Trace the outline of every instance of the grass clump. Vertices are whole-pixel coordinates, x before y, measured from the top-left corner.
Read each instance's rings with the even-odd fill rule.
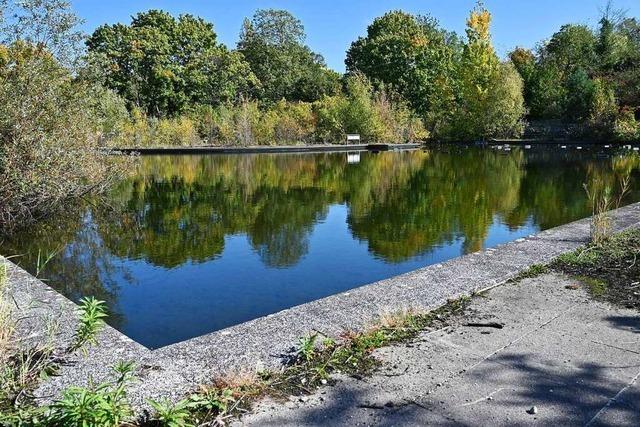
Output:
[[[583,184],[588,199],[592,209],[590,229],[591,239],[594,244],[599,245],[606,241],[612,235],[612,219],[610,213],[611,209],[616,209],[620,207],[624,198],[630,189],[631,177],[629,172],[617,178],[619,181],[613,184],[606,182],[599,177],[593,178],[589,184]]]
[[[547,265],[540,264],[533,264],[528,268],[517,275],[510,280],[513,282],[518,282],[525,279],[529,278],[533,278],[547,273],[550,271]]]
[[[596,298],[622,307],[640,309],[640,263],[638,259],[640,255],[640,229],[633,229],[611,236],[599,243],[592,243],[571,253],[560,256],[551,264],[554,269],[572,276],[586,284],[592,296]]]

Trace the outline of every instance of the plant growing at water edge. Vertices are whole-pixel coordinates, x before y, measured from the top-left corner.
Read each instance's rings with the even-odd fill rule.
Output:
[[[46,416],[45,425],[60,426],[119,426],[134,414],[127,400],[126,386],[132,381],[134,365],[129,362],[118,363],[113,369],[119,376],[113,383],[103,383],[97,386],[90,380],[89,387],[71,387],[64,392],[62,398],[52,404]]]
[[[608,211],[619,208],[625,196],[630,188],[630,172],[619,178],[619,189],[617,197],[614,194],[614,189],[611,185],[604,182],[599,178],[594,178],[589,185],[585,183],[583,186],[592,209],[592,214],[590,228],[591,239],[593,243],[597,245],[602,244],[611,235],[612,229],[612,219]]]
[[[105,302],[96,299],[92,297],[88,297],[81,300],[79,313],[80,317],[74,340],[69,349],[70,352],[82,349],[86,352],[85,345],[95,345],[98,332],[104,327],[104,320],[107,316]]]
[[[297,349],[295,353],[296,357],[303,360],[308,362],[313,358],[315,351],[316,346],[316,342],[318,335],[317,333],[305,337],[301,337],[299,340]]]

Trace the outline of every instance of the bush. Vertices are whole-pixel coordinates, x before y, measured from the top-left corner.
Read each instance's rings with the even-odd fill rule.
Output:
[[[204,141],[211,144],[240,146],[312,143],[316,141],[343,142],[347,133],[359,133],[366,142],[400,142],[424,140],[429,136],[422,122],[411,110],[405,101],[384,91],[375,93],[365,76],[357,74],[347,78],[347,95],[326,96],[316,103],[279,101],[267,108],[261,108],[256,100],[243,99],[237,104],[224,104],[216,108],[209,106],[195,106],[188,116],[169,119],[148,118],[145,114],[135,108],[131,113],[131,117],[112,141],[115,146],[193,145]]]
[[[612,132],[613,126],[618,110],[614,89],[610,83],[602,79],[598,78],[594,80],[594,88],[590,112],[587,124],[592,134],[598,138],[608,138]]]
[[[333,142],[344,141],[347,133],[359,133],[365,142],[390,142],[399,143],[418,140],[425,140],[429,135],[420,119],[416,117],[404,101],[397,97],[390,96],[385,90],[375,93],[371,85],[364,75],[357,73],[347,78],[347,94],[338,96],[326,97],[313,106],[317,121],[316,136],[319,140]]]
[[[630,108],[623,108],[619,113],[614,123],[613,130],[615,139],[621,141],[626,142],[637,141],[640,137],[640,126],[635,118],[634,111]]]
[[[107,140],[109,145],[119,147],[138,147],[161,146],[190,146],[202,144],[203,140],[200,136],[200,124],[196,122],[189,117],[185,116],[174,118],[149,118],[140,109],[134,109],[131,113],[129,119],[122,125],[120,125],[114,136]]]
[[[153,145],[168,146],[174,146],[178,145],[189,146],[201,144],[202,141],[192,120],[186,117],[177,117],[179,118],[162,119],[158,120],[153,133]]]
[[[310,143],[314,141],[315,119],[312,109],[312,104],[301,102],[290,103],[283,101],[279,101],[272,110],[273,116],[275,120],[273,134],[276,143],[284,143],[288,144],[295,143]]]
[[[429,133],[425,128],[423,121],[415,116],[407,104],[401,99],[392,100],[392,97],[384,90],[375,95],[374,108],[376,113],[379,117],[383,131],[381,135],[381,140],[396,143],[422,141],[428,139]]]
[[[0,224],[5,232],[18,224],[22,225],[49,212],[53,207],[60,206],[64,200],[104,188],[117,173],[115,162],[108,162],[98,151],[100,127],[106,124],[104,108],[101,112],[93,95],[103,93],[88,81],[72,77],[50,54],[41,48],[21,42],[17,42],[9,46],[0,46]]]

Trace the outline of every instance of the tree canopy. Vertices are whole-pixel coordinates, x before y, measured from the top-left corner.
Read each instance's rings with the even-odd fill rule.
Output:
[[[117,24],[100,26],[87,40],[87,45],[92,58],[100,63],[105,75],[104,83],[126,99],[131,107],[137,107],[154,116],[168,116],[183,113],[186,109],[196,104],[218,105],[235,99],[251,91],[258,83],[247,64],[239,53],[230,51],[218,41],[212,24],[191,15],[181,15],[176,19],[167,12],[151,10],[134,16],[130,25]]]
[[[281,100],[314,102],[324,96],[338,93],[340,89],[340,78],[339,74],[327,68],[322,56],[314,52],[304,44],[306,37],[302,23],[288,11],[268,9],[257,11],[251,20],[244,21],[237,48],[248,63],[260,83],[256,96],[267,103],[274,103]]]

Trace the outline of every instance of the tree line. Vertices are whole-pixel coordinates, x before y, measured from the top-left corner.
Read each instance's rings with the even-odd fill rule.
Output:
[[[640,103],[640,24],[636,18],[625,17],[624,12],[615,10],[610,2],[605,9],[596,29],[580,24],[569,24],[563,26],[546,41],[533,50],[516,47],[508,56],[524,80],[524,95],[530,120],[557,120],[577,125],[573,132],[574,136],[611,140],[634,141],[640,137],[637,120]]]
[[[343,138],[346,133],[359,133],[369,141],[404,142],[408,140],[470,140],[494,137],[516,137],[522,132],[525,112],[521,78],[511,62],[501,62],[492,46],[490,32],[491,13],[479,3],[470,13],[465,37],[443,30],[434,18],[392,11],[377,19],[367,28],[367,35],[354,42],[347,52],[347,71],[343,76],[327,68],[323,58],[308,47],[303,24],[289,12],[281,10],[260,10],[243,23],[237,46],[232,51],[219,42],[212,24],[192,15],[182,15],[176,18],[163,11],[153,10],[136,15],[128,25],[118,24],[100,26],[87,40],[88,55],[102,72],[102,83],[122,97],[133,116],[133,125],[123,129],[124,140],[134,140],[140,145],[147,139],[169,143],[182,140],[191,141],[201,137],[217,142],[231,144],[316,142],[334,142]]]
[[[341,142],[347,133],[359,133],[366,142],[469,141],[521,137],[527,120],[572,122],[574,135],[626,141],[638,139],[637,111],[638,107],[640,42],[638,22],[608,8],[596,29],[580,25],[566,25],[535,50],[517,49],[502,61],[491,44],[491,13],[479,2],[469,15],[464,36],[445,30],[434,18],[393,11],[373,20],[364,35],[353,42],[346,53],[346,72],[341,75],[329,69],[320,55],[307,46],[303,23],[284,10],[259,10],[242,24],[238,43],[232,49],[219,42],[213,24],[193,15],[174,16],[158,9],[137,14],[126,24],[103,25],[87,36],[78,30],[81,19],[74,14],[67,0],[0,0],[0,224],[23,223],[67,199],[100,189],[122,174],[123,161],[115,165],[96,152],[105,147],[186,144],[254,145]]]

